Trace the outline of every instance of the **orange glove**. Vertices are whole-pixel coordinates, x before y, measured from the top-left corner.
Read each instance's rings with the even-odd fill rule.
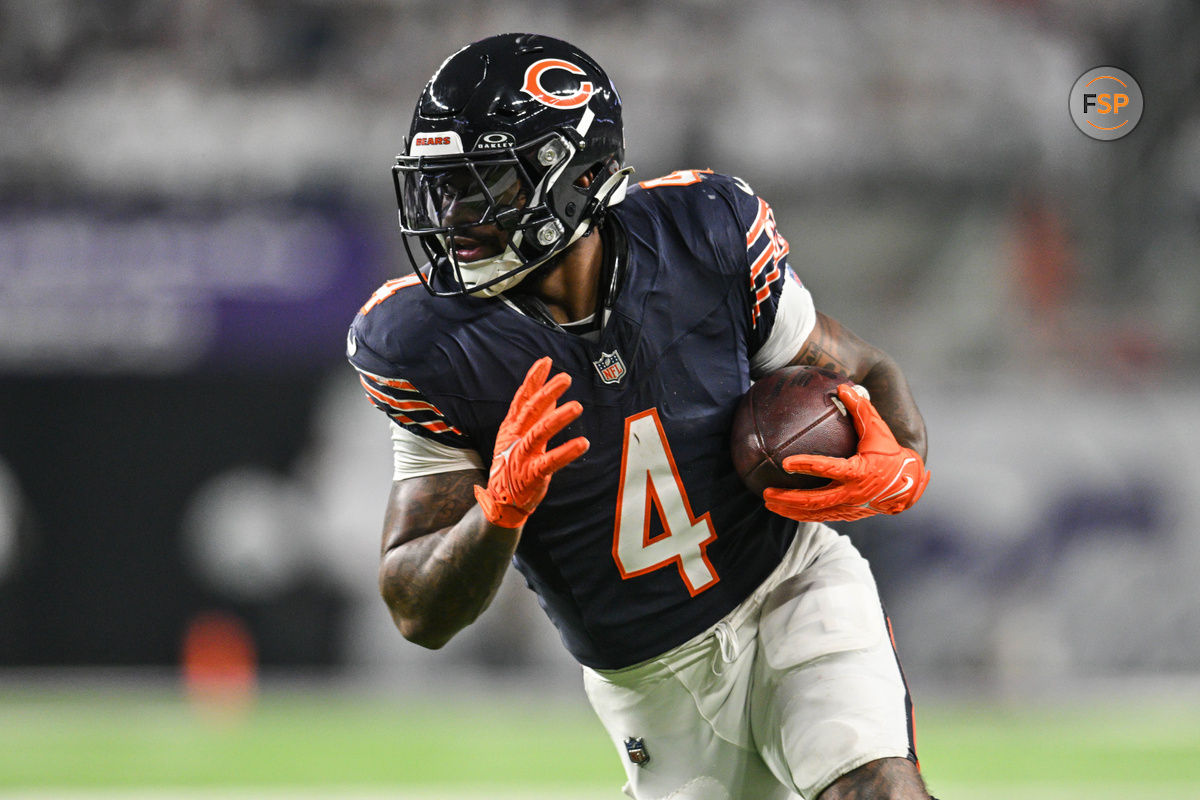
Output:
[[[590,442],[584,437],[577,437],[547,452],[548,441],[582,414],[582,406],[575,400],[556,407],[557,400],[571,384],[570,376],[562,372],[547,382],[552,360],[544,356],[533,364],[515,395],[497,434],[487,488],[475,486],[475,496],[487,520],[500,527],[515,528],[522,526],[546,494],[552,474],[587,451]]]
[[[796,455],[785,458],[781,464],[786,471],[814,475],[831,479],[832,485],[811,490],[768,488],[763,493],[766,507],[777,514],[801,521],[856,520],[879,513],[896,514],[916,504],[931,476],[916,451],[900,445],[861,387],[840,385],[837,392],[851,416],[859,436],[858,453],[846,459],[811,455]]]

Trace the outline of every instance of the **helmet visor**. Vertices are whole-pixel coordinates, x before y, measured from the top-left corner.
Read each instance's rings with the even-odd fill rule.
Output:
[[[497,216],[506,211],[524,208],[532,191],[520,167],[512,162],[487,165],[460,162],[456,165],[439,168],[426,164],[416,169],[399,168],[398,187],[407,227],[421,232],[498,223]]]

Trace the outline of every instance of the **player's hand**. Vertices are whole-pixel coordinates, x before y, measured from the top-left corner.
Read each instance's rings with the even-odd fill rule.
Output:
[[[514,396],[507,414],[498,431],[487,487],[475,486],[475,496],[487,520],[500,527],[517,528],[522,526],[546,494],[552,474],[584,453],[590,447],[586,437],[577,437],[547,452],[547,442],[582,414],[582,406],[576,400],[557,406],[557,400],[571,384],[570,376],[561,372],[547,382],[552,360],[544,356],[533,364]]]
[[[838,396],[845,405],[852,418],[859,437],[858,453],[846,459],[811,455],[796,455],[783,459],[782,466],[787,471],[829,478],[833,482],[828,486],[810,490],[769,488],[763,492],[766,507],[773,512],[796,520],[835,521],[855,520],[881,513],[897,514],[917,503],[931,476],[916,451],[900,445],[869,399],[850,385],[838,386]]]

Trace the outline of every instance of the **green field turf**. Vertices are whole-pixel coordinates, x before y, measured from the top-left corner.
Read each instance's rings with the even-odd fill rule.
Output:
[[[318,691],[262,691],[254,708],[241,719],[214,720],[199,714],[175,691],[93,688],[85,690],[13,688],[0,683],[0,795],[15,797],[269,797],[472,798],[620,798],[622,775],[615,753],[582,700],[477,695],[404,699]],[[1194,704],[1044,706],[1016,708],[925,703],[918,720],[919,747],[927,780],[942,800],[1058,800],[1123,798],[1189,800],[1200,798],[1200,706]]]

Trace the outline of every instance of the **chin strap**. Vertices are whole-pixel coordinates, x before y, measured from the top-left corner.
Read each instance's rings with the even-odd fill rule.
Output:
[[[587,233],[593,226],[598,227],[609,208],[618,204],[624,200],[627,192],[629,176],[634,172],[634,167],[628,166],[620,169],[607,178],[597,191],[596,209],[591,218],[576,228],[569,243],[572,243]]]

